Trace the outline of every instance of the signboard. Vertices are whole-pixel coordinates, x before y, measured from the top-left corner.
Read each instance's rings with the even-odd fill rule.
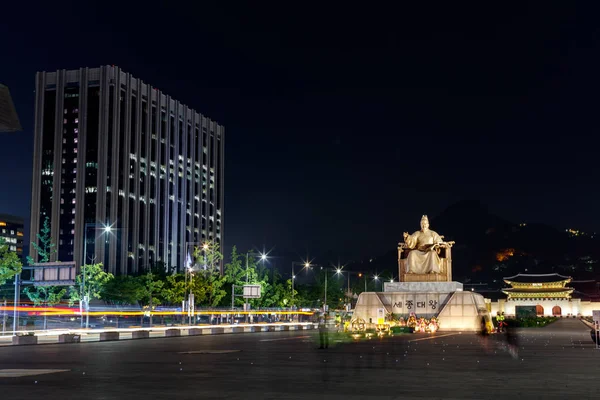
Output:
[[[536,306],[516,306],[515,309],[515,314],[517,318],[535,318],[537,317],[537,313]]]
[[[593,318],[594,322],[599,323],[600,323],[600,310],[593,310]]]
[[[377,311],[377,324],[384,324],[385,320],[385,309],[383,308],[378,308]]]
[[[76,273],[76,265],[74,261],[68,262],[58,262],[36,263],[27,267],[23,267],[23,270],[31,270],[30,281],[24,281],[23,283],[27,284],[31,283],[35,286],[68,286],[75,285]]]
[[[261,296],[261,286],[259,285],[244,285],[243,288],[243,298],[260,298]]]

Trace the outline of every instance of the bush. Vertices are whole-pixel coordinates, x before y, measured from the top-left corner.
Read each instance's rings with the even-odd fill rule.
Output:
[[[557,317],[537,317],[533,318],[524,318],[506,319],[505,321],[509,327],[522,327],[526,328],[535,327],[543,327],[557,320]]]

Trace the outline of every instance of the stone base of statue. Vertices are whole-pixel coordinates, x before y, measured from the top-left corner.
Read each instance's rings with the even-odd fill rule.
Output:
[[[459,282],[414,282],[408,281],[406,282],[384,282],[384,292],[435,292],[446,293],[458,291],[463,291],[463,284]]]
[[[414,312],[415,317],[428,319],[435,317],[439,323],[439,331],[480,331],[482,318],[487,322],[491,322],[490,316],[484,297],[471,291],[413,291],[383,292],[364,292],[360,294],[353,314],[353,320],[358,321],[363,320],[366,328],[373,328],[379,325],[402,319],[406,321]],[[460,284],[456,282],[447,282],[447,284]]]

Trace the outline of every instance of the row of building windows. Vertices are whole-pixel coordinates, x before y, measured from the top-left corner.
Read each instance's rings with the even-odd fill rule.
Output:
[[[4,239],[4,242],[7,243],[15,243],[15,244],[17,243],[17,239],[13,237],[12,238],[10,237],[0,237],[0,239]]]

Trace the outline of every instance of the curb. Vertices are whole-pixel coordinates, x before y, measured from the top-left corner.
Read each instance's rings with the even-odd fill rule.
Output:
[[[166,338],[169,337],[182,337],[205,336],[224,334],[257,333],[262,332],[279,332],[295,330],[305,330],[316,329],[314,323],[291,323],[287,324],[253,324],[230,326],[225,327],[216,325],[210,326],[202,326],[172,327],[158,329],[146,328],[128,328],[94,332],[73,330],[67,334],[83,335],[82,334],[99,336],[97,340],[78,341],[74,343],[94,343],[108,341],[136,340]],[[50,332],[47,334],[33,336],[37,339],[44,336],[57,336],[57,341],[53,342],[39,343],[36,339],[36,343],[27,343],[21,344],[13,342],[4,346],[44,345],[47,344],[70,344],[74,342],[61,341],[61,337],[68,333],[64,331],[57,331],[56,333]],[[164,336],[158,337],[149,335],[154,332],[163,332]],[[258,327],[263,327],[267,329],[255,329]],[[13,338],[19,336],[4,336]],[[184,335],[182,331],[188,331]]]

